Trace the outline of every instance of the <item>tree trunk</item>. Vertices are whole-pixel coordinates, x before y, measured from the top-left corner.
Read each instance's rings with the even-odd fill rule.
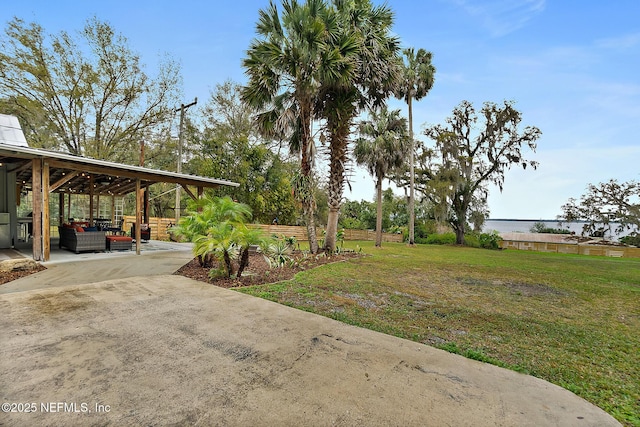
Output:
[[[225,265],[226,269],[227,277],[231,277],[232,273],[232,268],[231,259],[229,254],[226,250],[223,254],[223,258]]]
[[[342,202],[345,176],[345,165],[348,161],[347,154],[348,137],[350,126],[350,121],[346,123],[342,122],[335,123],[330,117],[329,122],[329,128],[334,130],[330,134],[330,174],[328,186],[328,199],[329,211],[326,230],[324,248],[327,252],[332,253],[336,250],[337,231],[338,225],[339,213]]]
[[[315,219],[313,213],[307,215],[307,222],[306,226],[308,235],[308,239],[311,253],[314,254],[318,253],[318,249],[319,249],[316,232]]]
[[[415,181],[414,158],[415,145],[413,131],[412,108],[412,99],[410,96],[408,100],[409,128],[410,146],[410,156],[409,160],[410,164],[410,187],[409,204],[408,208],[409,212],[409,245],[415,245],[415,236],[414,232],[415,226],[415,198],[414,193]]]
[[[455,231],[456,231],[456,245],[464,245],[464,225],[461,225],[459,224]]]
[[[376,236],[375,247],[381,247],[382,239],[382,179],[378,176],[376,183],[376,200],[377,204],[376,225]]]
[[[240,278],[244,270],[249,264],[249,245],[246,245],[248,246],[242,248],[241,253],[241,255],[238,269],[237,274],[237,278]]]
[[[303,125],[303,133],[301,143],[301,173],[304,178],[304,186],[308,188],[302,189],[301,201],[306,222],[310,252],[315,255],[318,251],[318,247],[314,214],[315,212],[315,205],[313,193],[312,176],[311,170],[310,145],[312,143],[310,126],[311,126],[309,109],[301,108],[301,113]]]
[[[336,249],[337,231],[337,227],[339,216],[339,206],[337,209],[334,207],[330,207],[328,214],[326,231],[325,236],[324,249],[329,253],[333,253]]]

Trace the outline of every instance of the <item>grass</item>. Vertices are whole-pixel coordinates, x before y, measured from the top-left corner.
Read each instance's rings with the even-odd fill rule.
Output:
[[[385,243],[382,248],[374,248],[370,242],[354,242],[345,246],[354,247],[358,243],[369,256],[349,262],[331,264],[300,273],[291,281],[238,289],[243,292],[363,327],[434,346],[475,359],[527,373],[564,387],[605,410],[626,425],[640,427],[640,260],[514,251],[492,251],[462,247],[421,245],[411,248],[403,244]]]

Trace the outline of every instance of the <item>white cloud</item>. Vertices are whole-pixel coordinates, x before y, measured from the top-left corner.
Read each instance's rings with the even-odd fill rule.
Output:
[[[597,40],[595,44],[599,48],[615,50],[626,50],[631,49],[635,47],[640,46],[640,32],[636,32],[617,37],[608,38]]]
[[[519,29],[526,25],[532,18],[544,11],[546,4],[546,0],[491,0],[485,1],[463,0],[453,0],[454,3],[463,9],[470,15],[479,19],[483,27],[490,32],[492,37],[501,37]]]

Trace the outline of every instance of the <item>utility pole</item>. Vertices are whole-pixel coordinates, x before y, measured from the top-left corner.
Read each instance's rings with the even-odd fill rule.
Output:
[[[180,108],[173,110],[176,112],[180,111],[179,137],[178,152],[177,173],[181,174],[182,170],[182,152],[184,132],[184,115],[186,109],[193,106],[197,104],[197,96],[192,103],[185,105],[186,104],[181,104]],[[181,189],[180,184],[176,184],[175,216],[176,224],[177,225],[180,219],[181,213]]]

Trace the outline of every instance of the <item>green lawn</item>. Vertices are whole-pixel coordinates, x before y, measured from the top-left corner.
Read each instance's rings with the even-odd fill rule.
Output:
[[[374,248],[370,242],[357,242],[368,256],[353,261],[336,263],[299,273],[293,281],[238,289],[243,292],[330,317],[341,321],[420,342],[536,376],[566,388],[604,409],[626,425],[640,426],[640,259],[621,259],[514,251],[492,251],[462,247],[422,245],[410,249],[407,245],[386,243],[381,249]]]

